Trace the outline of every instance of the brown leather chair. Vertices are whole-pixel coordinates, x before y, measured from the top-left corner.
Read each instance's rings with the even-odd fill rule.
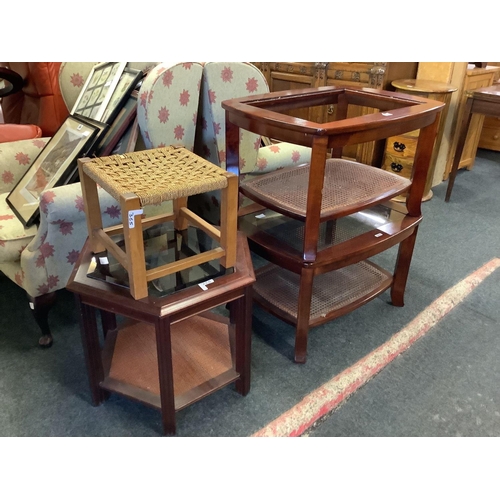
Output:
[[[60,91],[58,78],[61,62],[9,62],[0,64],[16,73],[22,78],[23,83],[21,89],[3,96],[1,100],[2,113],[5,124],[14,124],[35,125],[41,129],[42,136],[49,137],[54,135],[69,113]],[[16,140],[27,137],[22,135],[9,140]],[[19,128],[20,134],[26,134],[26,129]],[[13,133],[11,127],[9,134]]]

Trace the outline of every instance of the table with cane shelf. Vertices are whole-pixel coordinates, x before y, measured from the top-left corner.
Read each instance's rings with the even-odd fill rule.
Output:
[[[225,269],[214,261],[155,280],[149,284],[149,295],[137,301],[131,297],[126,279],[126,273],[109,253],[94,255],[87,240],[66,288],[75,294],[80,314],[81,332],[93,406],[103,403],[110,393],[116,393],[161,410],[164,434],[176,434],[175,412],[234,382],[237,392],[246,396],[250,388],[251,310],[251,288],[255,278],[246,238],[238,232],[237,243],[237,260],[233,268]],[[170,227],[153,233],[154,238],[162,237],[175,243],[166,254],[191,253],[199,242],[199,232],[193,227],[176,238],[175,231]],[[97,310],[102,314],[102,336],[99,331],[96,315]],[[146,257],[158,260],[157,245]],[[149,242],[152,231],[145,230],[145,241]]]
[[[311,147],[311,162],[306,165],[280,169],[240,181],[240,193],[254,202],[240,211],[239,227],[248,237],[251,250],[270,263],[256,270],[257,279],[254,289],[254,300],[279,318],[295,326],[294,362],[306,363],[309,329],[348,313],[365,304],[390,287],[392,304],[400,307],[404,305],[404,293],[418,228],[422,218],[420,207],[443,103],[422,97],[380,90],[330,86],[313,89],[283,91],[222,101],[222,106],[226,111],[226,158],[228,170],[238,172],[240,161],[239,145],[240,129],[247,130],[285,142]],[[377,167],[345,159],[343,153],[344,147],[383,139],[420,129],[413,167],[413,175],[408,179]],[[330,104],[337,106],[336,120],[325,123],[303,120],[284,112]],[[379,267],[369,259],[395,245],[400,245],[393,273]],[[349,106],[360,105],[376,110],[373,114],[349,118]],[[396,208],[391,201],[394,197],[405,194],[405,206]]]

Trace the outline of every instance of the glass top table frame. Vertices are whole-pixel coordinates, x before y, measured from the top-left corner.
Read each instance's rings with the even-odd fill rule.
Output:
[[[80,312],[80,319],[83,348],[93,405],[101,405],[112,391],[160,410],[164,434],[176,434],[175,412],[233,382],[240,395],[246,395],[250,389],[251,331],[251,291],[255,278],[251,257],[246,238],[240,231],[237,235],[237,260],[232,272],[218,276],[206,283],[191,284],[177,291],[160,296],[151,294],[140,300],[133,299],[124,284],[89,276],[89,271],[94,271],[94,256],[87,239],[66,288],[75,295]],[[180,379],[185,376],[175,367],[174,352],[176,343],[184,343],[183,349],[193,349],[193,361],[200,357],[196,353],[203,349],[204,339],[202,334],[188,335],[190,343],[172,330],[182,323],[191,322],[196,318],[227,326],[230,346],[229,365],[222,374],[203,367],[202,375],[209,371],[213,377],[180,393],[174,386],[174,378]],[[131,381],[124,382],[114,377],[110,368],[117,351],[115,345],[117,336],[132,338],[151,328],[153,333],[139,350],[149,350],[157,360],[157,379],[160,391],[154,392],[142,389]],[[184,363],[179,367],[185,371],[187,380],[199,369],[192,363]],[[101,314],[104,342],[100,340],[96,319],[97,310]],[[228,319],[211,310],[226,306],[230,309]],[[218,367],[222,362],[217,358],[213,366]],[[116,315],[126,319],[118,324]],[[151,371],[151,363],[147,363],[146,370]],[[138,325],[138,331],[133,331],[134,325]],[[134,361],[127,359],[125,366]],[[227,348],[221,344],[220,349]]]

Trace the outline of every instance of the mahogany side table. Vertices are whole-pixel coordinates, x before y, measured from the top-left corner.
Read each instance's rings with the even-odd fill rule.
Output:
[[[500,84],[481,88],[475,90],[468,95],[465,107],[462,121],[460,125],[457,144],[453,162],[449,177],[447,191],[445,197],[445,202],[449,201],[454,184],[460,161],[473,114],[478,114],[483,115],[500,117]]]
[[[93,255],[88,239],[66,287],[75,294],[79,309],[82,340],[93,406],[101,405],[111,393],[117,393],[161,410],[164,434],[176,434],[175,412],[234,381],[237,392],[246,396],[250,388],[251,320],[251,288],[255,280],[250,253],[246,239],[242,233],[237,234],[237,263],[230,270],[207,263],[151,283],[149,296],[136,301],[131,297],[126,280],[126,274],[107,252]],[[163,250],[163,259],[179,257],[178,252],[188,252],[196,238],[184,234],[180,239],[173,229],[159,231],[155,236],[164,238],[161,246],[150,246],[149,258],[158,259],[158,250]],[[102,323],[101,336],[95,314],[100,311]],[[226,314],[225,304],[230,311]]]

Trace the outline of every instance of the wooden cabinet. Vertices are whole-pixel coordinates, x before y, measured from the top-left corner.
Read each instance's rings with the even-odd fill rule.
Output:
[[[490,86],[497,79],[500,72],[500,68],[493,66],[487,66],[484,68],[479,68],[469,65],[465,75],[462,89],[462,93],[458,107],[457,120],[456,122],[458,126],[462,121],[468,92],[484,87]],[[473,115],[458,168],[472,169],[474,163],[477,150],[485,117],[482,115]],[[454,133],[450,156],[448,159],[444,175],[444,179],[448,178],[452,166],[458,139],[458,135]]]
[[[335,85],[339,86],[346,85],[382,89],[389,89],[392,80],[416,77],[418,62],[270,62],[253,62],[262,71],[268,83],[271,92],[298,89]],[[343,153],[344,157],[352,158],[363,163],[380,166],[382,160],[384,144],[372,142],[344,149]],[[293,116],[318,122],[326,122],[335,119],[335,107],[331,106],[327,107],[323,106],[306,109],[293,110]],[[349,110],[348,117],[364,115],[372,111],[368,108],[353,106]]]

